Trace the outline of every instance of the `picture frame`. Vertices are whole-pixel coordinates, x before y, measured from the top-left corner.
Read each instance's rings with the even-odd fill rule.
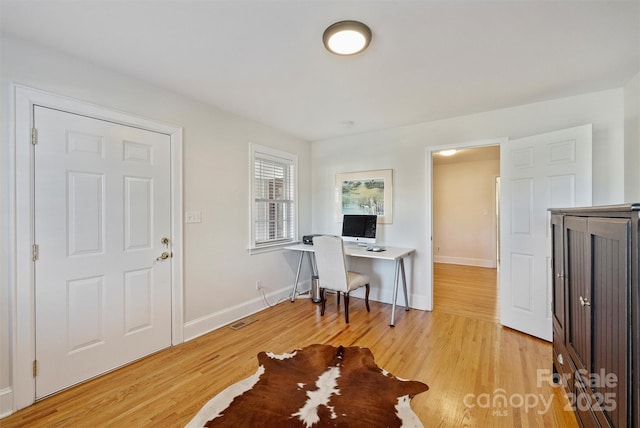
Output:
[[[378,223],[393,223],[393,205],[392,201],[393,191],[393,169],[388,169],[341,173],[337,173],[335,177],[335,206],[336,222],[342,222],[343,214],[373,214],[378,215]]]

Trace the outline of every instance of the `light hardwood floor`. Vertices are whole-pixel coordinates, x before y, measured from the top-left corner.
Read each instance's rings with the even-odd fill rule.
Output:
[[[434,263],[434,310],[495,322],[499,322],[498,303],[498,290],[497,269],[461,265]]]
[[[486,314],[455,313],[455,304],[446,302],[446,292],[432,312],[413,310],[396,312],[396,328],[389,327],[390,305],[371,302],[371,312],[367,314],[362,300],[352,298],[350,308],[350,325],[345,325],[342,309],[336,307],[335,298],[329,298],[324,318],[319,315],[319,306],[306,299],[298,299],[295,303],[285,302],[254,315],[256,321],[238,330],[223,328],[130,365],[41,401],[0,421],[1,427],[180,427],[187,423],[208,400],[224,388],[254,373],[257,368],[256,354],[261,351],[281,353],[315,343],[349,346],[364,346],[371,349],[379,366],[402,378],[419,380],[429,385],[429,390],[413,398],[411,405],[426,427],[578,427],[574,415],[564,409],[567,402],[560,388],[554,387],[545,379],[551,369],[551,347],[548,343],[503,327],[486,318]],[[471,277],[470,283],[483,281],[476,271],[462,273],[453,268],[447,275],[451,277],[460,274]],[[450,294],[461,299],[465,291]],[[500,398],[506,398],[507,406],[501,406]]]

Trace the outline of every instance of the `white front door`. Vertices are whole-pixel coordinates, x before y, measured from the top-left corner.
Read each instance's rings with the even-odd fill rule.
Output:
[[[552,337],[551,304],[551,252],[550,219],[548,208],[559,207],[588,206],[592,200],[592,173],[591,124],[510,141],[501,144],[501,217],[500,320],[503,325],[549,341]]]
[[[34,160],[35,242],[37,246],[37,260],[35,264],[35,308],[37,373],[36,380],[36,398],[40,398],[120,366],[171,345],[171,264],[169,259],[157,259],[165,250],[170,257],[170,242],[164,244],[163,237],[171,237],[170,156],[170,136],[43,107],[34,106],[34,124],[38,136]]]

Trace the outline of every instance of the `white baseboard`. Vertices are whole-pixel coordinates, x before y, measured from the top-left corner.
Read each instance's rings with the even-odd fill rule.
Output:
[[[434,255],[434,262],[437,263],[453,264],[473,266],[491,268],[497,268],[495,260],[485,259],[468,258],[458,257],[444,256]]]
[[[409,299],[411,308],[421,310],[427,311],[431,311],[432,309],[430,306],[429,308],[427,296],[423,295],[410,294]]]
[[[258,312],[266,308],[263,298],[259,297],[231,308],[226,309],[189,322],[185,323],[184,330],[184,340],[188,341],[195,338],[220,328]],[[288,301],[293,287],[289,286],[267,294],[267,298],[272,305],[277,302]],[[428,310],[426,296],[413,295],[409,295],[410,308],[422,310]],[[391,304],[392,300],[392,290],[378,290],[380,295],[370,295],[370,300]],[[405,303],[402,289],[398,289],[397,308],[399,309],[404,308]],[[299,283],[298,292],[310,291],[310,280]],[[352,296],[358,298],[364,298],[364,289],[360,289],[353,292]],[[373,288],[371,293],[374,294]]]
[[[371,287],[369,300],[383,303],[392,304],[393,300],[393,290],[381,289]],[[410,308],[421,310],[430,310],[427,303],[427,297],[425,296],[413,294],[409,293],[408,298]],[[405,304],[405,300],[401,283],[399,285],[396,308],[404,308]],[[359,288],[350,293],[350,296],[358,298],[364,299],[365,292],[364,288]]]
[[[222,310],[186,323],[185,322],[183,336],[185,342],[220,328],[258,312],[263,310],[267,307],[262,297],[261,296],[233,307]],[[267,300],[273,305],[279,302],[288,301],[293,287],[289,286],[266,294]],[[298,293],[310,290],[310,280],[305,282],[301,282],[298,287]]]
[[[13,413],[13,392],[12,388],[8,387],[6,388],[0,389],[0,418],[6,417]]]

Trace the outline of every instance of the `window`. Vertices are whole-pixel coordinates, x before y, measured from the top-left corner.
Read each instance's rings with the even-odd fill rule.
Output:
[[[297,240],[297,191],[296,187],[297,177],[297,155],[257,145],[251,144],[251,233],[252,241],[249,247],[253,249],[291,242]]]

